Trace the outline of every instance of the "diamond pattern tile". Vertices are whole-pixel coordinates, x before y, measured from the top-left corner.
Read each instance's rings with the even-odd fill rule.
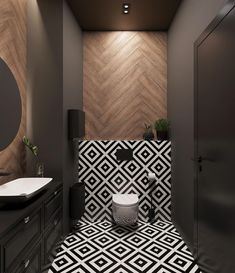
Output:
[[[64,242],[54,252],[55,259],[48,272],[49,273],[108,273],[197,273],[201,273],[186,245],[173,225],[169,222],[157,221],[152,224],[140,221],[136,228],[120,226],[116,225],[109,221],[95,222],[81,221],[80,229],[77,233],[68,235]]]
[[[171,143],[168,141],[157,142],[159,141],[79,141],[77,146],[78,152],[78,179],[80,183],[85,183],[86,193],[85,205],[86,203],[85,213],[83,219],[92,222],[104,220],[112,220],[112,194],[117,193],[136,193],[139,197],[139,220],[148,222],[148,209],[151,205],[151,198],[152,196],[153,206],[155,210],[156,219],[167,221],[171,221],[171,159],[170,155],[171,151]],[[118,162],[116,158],[116,150],[121,149],[133,149],[133,160]],[[150,184],[146,177],[149,171],[154,172],[157,178],[155,182]]]

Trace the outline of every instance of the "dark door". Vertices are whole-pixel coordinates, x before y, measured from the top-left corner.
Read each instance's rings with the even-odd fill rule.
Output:
[[[205,33],[200,37],[195,46],[196,59],[195,120],[196,168],[196,217],[197,247],[198,263],[204,273],[230,273],[235,272],[235,13],[234,2],[226,7],[221,14],[212,23]]]

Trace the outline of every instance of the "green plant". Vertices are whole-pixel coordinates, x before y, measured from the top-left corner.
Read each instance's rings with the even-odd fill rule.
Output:
[[[168,120],[166,119],[159,119],[155,122],[154,126],[155,124],[155,129],[160,132],[161,131],[168,131],[169,129],[170,124]]]
[[[38,155],[38,147],[32,144],[29,139],[25,136],[24,136],[22,140],[25,146],[29,148],[29,149],[33,154],[33,155],[37,157]]]

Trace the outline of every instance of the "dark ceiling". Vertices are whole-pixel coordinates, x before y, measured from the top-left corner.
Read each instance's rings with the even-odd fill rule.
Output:
[[[181,0],[128,0],[124,1],[118,0],[67,0],[77,19],[80,25],[83,30],[98,30],[102,31],[107,30],[167,30],[171,23]],[[125,15],[122,11],[123,3],[130,3],[130,9],[129,14]]]

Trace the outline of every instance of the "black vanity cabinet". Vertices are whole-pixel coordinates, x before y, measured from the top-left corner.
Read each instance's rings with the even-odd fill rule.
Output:
[[[49,264],[52,259],[51,254],[54,246],[60,239],[62,232],[62,225],[63,227],[62,218],[62,207],[61,205],[63,201],[63,196],[62,189],[61,189],[54,191],[49,197],[45,203],[44,208],[44,213],[45,211],[44,218],[45,231],[44,238],[44,264]]]
[[[14,207],[4,206],[0,207],[0,272],[3,273],[41,273],[44,267],[50,263],[51,259],[51,253],[57,242],[61,240],[62,236],[62,204],[63,196],[62,185],[61,183],[52,181],[45,192],[36,197],[28,203],[22,204]]]
[[[12,230],[7,233],[2,240],[3,260],[3,272],[15,272],[15,270],[11,267],[15,267],[14,264],[28,266],[27,261],[27,257],[23,257],[26,255],[20,255],[28,249],[33,245],[35,241],[39,241],[41,233],[41,208],[34,213],[32,213],[20,220],[21,221],[14,226]]]
[[[35,273],[42,272],[42,267],[41,263],[42,259],[42,247],[41,243],[40,243],[36,245],[25,255],[26,256],[22,255],[21,259],[15,266],[13,265],[12,271],[8,271],[10,272],[17,273]]]

